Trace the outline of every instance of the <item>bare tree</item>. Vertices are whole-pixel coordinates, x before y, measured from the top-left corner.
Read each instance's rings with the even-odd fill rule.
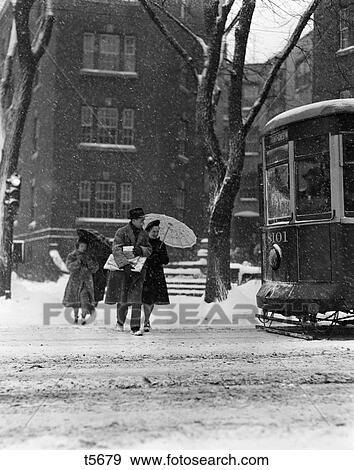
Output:
[[[13,19],[8,50],[4,63],[0,85],[0,116],[1,134],[3,138],[0,166],[0,296],[5,295],[10,298],[11,292],[12,248],[13,238],[13,223],[15,215],[15,209],[9,205],[5,206],[6,180],[16,173],[24,125],[31,100],[33,84],[38,65],[49,43],[51,35],[54,19],[51,0],[44,0],[39,27],[33,36],[30,30],[30,12],[36,0],[17,0],[12,6]],[[10,86],[14,81],[14,88],[13,93]]]
[[[204,160],[208,170],[210,185],[209,199],[208,254],[208,266],[205,299],[208,302],[225,299],[230,288],[230,233],[234,200],[239,190],[245,155],[245,139],[255,119],[266,99],[279,69],[298,41],[305,26],[322,0],[313,0],[301,16],[284,49],[274,58],[260,94],[244,120],[242,116],[242,81],[244,74],[246,51],[256,0],[243,0],[238,12],[234,12],[235,0],[204,0],[203,4],[205,28],[205,34],[202,38],[168,10],[168,1],[139,0],[147,13],[166,39],[184,60],[195,78],[196,88],[196,123],[198,152]],[[231,66],[229,105],[230,142],[228,154],[223,156],[215,130],[215,109],[218,97],[216,82],[221,61],[223,38],[233,28],[235,42]],[[174,31],[176,25],[199,46],[202,56],[202,66],[198,56],[191,55]]]

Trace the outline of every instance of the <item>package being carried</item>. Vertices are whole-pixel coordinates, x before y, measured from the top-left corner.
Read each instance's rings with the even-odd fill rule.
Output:
[[[132,272],[141,272],[142,269],[147,258],[140,256],[134,256],[133,250],[135,246],[123,246],[123,252],[126,257],[132,265]],[[124,271],[124,269],[117,266],[112,253],[107,260],[105,266],[104,264],[104,269],[111,271]]]

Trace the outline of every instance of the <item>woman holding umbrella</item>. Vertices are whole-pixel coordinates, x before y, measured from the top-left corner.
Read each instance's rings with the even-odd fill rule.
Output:
[[[150,332],[150,316],[155,304],[161,305],[165,305],[169,304],[169,300],[166,282],[163,269],[163,265],[167,265],[169,263],[169,259],[165,243],[160,241],[159,232],[160,220],[153,220],[144,228],[148,232],[150,245],[152,246],[152,253],[147,259],[145,264],[146,268],[146,275],[143,287],[142,299],[145,318],[144,325],[144,332]]]

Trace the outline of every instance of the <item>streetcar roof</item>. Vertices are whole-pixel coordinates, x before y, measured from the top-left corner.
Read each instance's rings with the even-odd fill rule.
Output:
[[[354,113],[354,98],[349,98],[345,99],[340,99],[330,100],[307,104],[284,112],[276,116],[266,124],[263,134],[266,134],[280,127],[283,127],[297,121],[302,121],[318,117],[328,116],[333,114]]]

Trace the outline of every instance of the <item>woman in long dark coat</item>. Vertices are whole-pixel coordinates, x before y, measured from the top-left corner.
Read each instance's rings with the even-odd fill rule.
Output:
[[[98,263],[87,250],[87,242],[79,239],[76,245],[76,249],[68,255],[66,262],[70,275],[64,294],[63,303],[65,307],[72,307],[74,310],[74,324],[78,323],[79,308],[81,307],[82,325],[86,324],[85,316],[94,312],[96,303],[94,295],[93,274],[97,271],[99,267]]]
[[[145,262],[146,270],[146,275],[143,288],[142,298],[145,318],[144,325],[144,332],[150,332],[150,316],[155,304],[160,305],[166,305],[170,304],[163,267],[169,263],[169,259],[166,246],[159,238],[159,229],[160,221],[156,220],[148,224],[145,229],[148,232],[150,245],[152,246],[152,253]]]

